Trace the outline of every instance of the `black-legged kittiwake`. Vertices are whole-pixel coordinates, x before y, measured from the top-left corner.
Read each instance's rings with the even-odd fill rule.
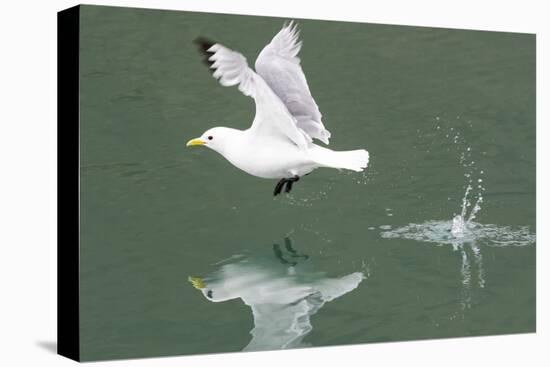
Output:
[[[256,106],[256,114],[251,127],[246,130],[241,130],[225,127],[215,127],[208,130],[200,137],[189,141],[186,146],[207,146],[220,154],[236,167],[254,176],[269,179],[279,179],[273,194],[278,195],[284,188],[286,193],[291,191],[293,183],[316,168],[325,167],[361,171],[367,167],[369,156],[367,150],[334,151],[313,143],[313,137],[328,145],[330,133],[323,125],[318,107],[311,94],[297,55],[301,48],[302,42],[298,40],[299,33],[295,24],[291,22],[283,27],[260,53],[255,63],[256,72],[248,66],[246,59],[243,55],[220,44],[201,39],[197,41],[207,55],[207,60],[213,70],[213,76],[224,86],[238,85],[238,89],[244,94],[253,98]]]

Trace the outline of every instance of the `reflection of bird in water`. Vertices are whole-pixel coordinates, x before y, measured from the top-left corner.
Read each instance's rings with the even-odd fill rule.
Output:
[[[240,298],[252,309],[255,327],[251,330],[252,340],[243,350],[260,350],[293,348],[303,346],[302,339],[313,329],[309,318],[322,308],[325,303],[340,297],[356,288],[364,278],[363,273],[357,272],[338,278],[327,277],[324,273],[312,269],[308,256],[300,254],[293,249],[290,239],[286,238],[284,247],[277,244],[273,245],[274,257],[253,257],[241,258],[236,262],[224,264],[217,270],[203,279],[191,276],[189,280],[210,302],[220,302]]]
[[[255,71],[249,67],[244,56],[220,44],[204,40],[198,40],[217,79],[224,86],[237,86],[242,93],[253,98],[256,106],[256,114],[251,127],[245,131],[224,127],[216,127],[207,131],[200,137],[189,141],[186,146],[207,146],[220,154],[236,167],[256,177],[280,180],[274,189],[274,195],[291,190],[293,183],[316,168],[325,167],[361,171],[367,167],[369,156],[367,151],[363,149],[337,152],[312,143],[314,138],[328,145],[330,134],[323,125],[318,107],[311,94],[298,57],[301,47],[296,26],[291,23],[284,27],[260,53],[255,63]]]

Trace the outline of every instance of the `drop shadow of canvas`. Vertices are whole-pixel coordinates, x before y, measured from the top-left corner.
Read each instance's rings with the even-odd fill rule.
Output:
[[[55,341],[38,341],[37,340],[36,345],[47,351],[51,353],[57,354],[57,342]]]
[[[251,351],[296,348],[309,346],[301,340],[313,329],[310,317],[318,312],[325,304],[356,289],[365,277],[362,272],[354,272],[341,277],[330,277],[314,268],[309,256],[295,250],[290,239],[285,237],[284,245],[273,244],[271,253],[265,255],[239,256],[219,264],[217,269],[203,278],[189,277],[191,284],[203,294],[206,299],[212,302],[222,302],[239,298],[252,310],[254,327],[250,332],[252,339],[242,350]]]

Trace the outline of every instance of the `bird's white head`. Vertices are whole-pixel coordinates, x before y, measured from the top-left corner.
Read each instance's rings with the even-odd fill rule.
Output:
[[[227,151],[228,147],[233,145],[238,144],[237,139],[242,133],[242,131],[235,129],[223,127],[215,127],[208,130],[199,137],[192,139],[187,142],[187,147],[196,146],[205,146],[223,155]]]
[[[205,298],[212,302],[222,302],[228,300],[233,299],[238,297],[238,295],[228,293],[223,284],[218,284],[215,282],[206,281],[201,278],[197,277],[191,277],[191,276],[187,278],[194,288],[198,290],[202,293]]]

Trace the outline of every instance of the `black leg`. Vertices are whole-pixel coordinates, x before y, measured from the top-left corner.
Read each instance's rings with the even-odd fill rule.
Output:
[[[285,192],[288,193],[291,191],[293,183],[299,181],[300,177],[298,176],[293,176],[295,177],[287,178],[282,178],[277,184],[274,190],[273,195],[276,196],[281,193],[283,188],[286,184]]]
[[[289,237],[285,237],[284,240],[286,250],[294,254],[296,254],[296,252],[293,248],[292,246],[292,242]]]
[[[295,258],[302,258],[306,260],[310,257],[309,256],[304,254],[298,254],[296,250],[294,249],[293,249],[291,240],[287,237],[286,236],[284,240],[285,244],[285,247],[288,252],[292,254],[290,255]]]
[[[287,260],[283,257],[283,253],[280,247],[281,246],[277,244],[273,244],[273,249],[275,256],[282,264],[294,266],[298,263],[294,262],[292,262]]]
[[[280,180],[275,187],[273,194],[275,196],[276,196],[281,193],[284,183],[285,185],[286,179],[285,180],[284,178]]]
[[[288,193],[291,191],[293,183],[299,181],[300,177],[298,176],[294,176],[294,177],[287,179],[286,186],[286,188],[285,192]]]
[[[286,183],[285,193],[289,193],[291,190],[292,189],[293,181],[287,180]]]

